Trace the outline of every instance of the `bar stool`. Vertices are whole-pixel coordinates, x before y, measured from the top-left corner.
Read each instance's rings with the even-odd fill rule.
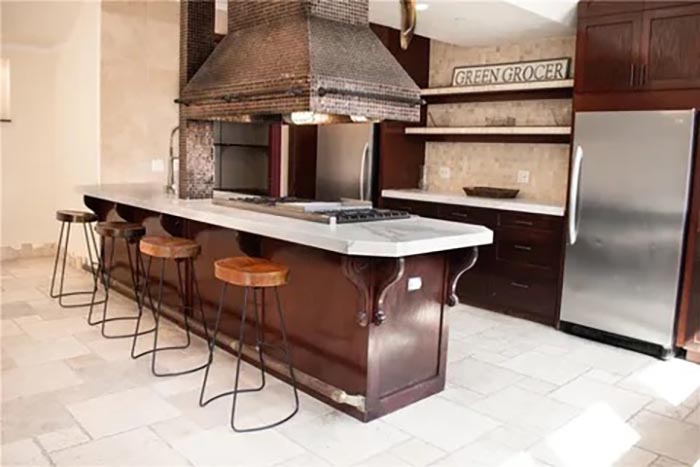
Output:
[[[190,272],[193,285],[193,292],[198,302],[201,319],[206,339],[209,337],[200,294],[194,266],[194,261],[201,251],[201,246],[196,242],[187,238],[150,236],[141,239],[140,246],[141,256],[146,255],[148,259],[147,266],[143,268],[145,273],[145,281],[139,305],[142,309],[147,291],[149,302],[154,313],[155,322],[153,348],[137,354],[135,352],[142,314],[140,310],[135,334],[133,340],[131,354],[132,358],[136,359],[148,354],[152,354],[151,365],[151,370],[154,376],[173,376],[192,373],[207,367],[208,363],[189,369],[175,372],[160,372],[156,370],[156,354],[163,351],[185,349],[189,347],[191,343],[190,329],[188,317],[195,307],[187,304],[185,286],[183,279],[182,266],[185,265],[186,271]],[[184,317],[186,337],[186,344],[180,346],[158,347],[159,325],[162,305],[165,268],[166,260],[174,260],[177,268],[178,284],[178,292]],[[160,258],[160,271],[158,291],[158,304],[154,306],[149,281],[152,262],[153,258]]]
[[[57,248],[50,289],[50,298],[57,298],[60,306],[66,308],[72,308],[86,306],[93,302],[87,302],[72,304],[63,304],[63,297],[79,295],[92,295],[94,301],[94,294],[98,286],[98,275],[95,269],[97,263],[99,263],[99,255],[96,241],[90,225],[98,220],[97,216],[90,212],[70,210],[60,210],[56,212],[56,219],[61,222],[61,228]],[[64,292],[64,285],[65,271],[71,227],[73,223],[78,224],[82,224],[83,227],[90,266],[90,270],[93,277],[93,291],[87,291]],[[59,289],[58,293],[54,293],[54,289],[60,254],[62,247],[64,252],[62,264]],[[65,232],[65,245],[64,242],[64,230]],[[95,255],[95,259],[93,259],[93,251]]]
[[[107,317],[107,312],[115,254],[115,247],[118,240],[123,240],[126,247],[132,284],[139,312],[141,312],[141,308],[138,304],[139,298],[139,257],[138,242],[146,234],[146,229],[138,224],[126,222],[99,222],[94,230],[101,236],[103,249],[107,239],[111,240],[111,246],[109,258],[109,264],[105,264],[104,251],[98,264],[98,275],[102,280],[106,298],[101,302],[95,302],[96,288],[93,295],[87,319],[88,324],[92,326],[100,325],[102,337],[113,339],[134,337],[134,333],[111,335],[107,334],[105,328],[106,323],[118,321],[133,321],[138,322],[138,316]],[[103,303],[102,319],[93,322],[93,314],[94,306]],[[132,257],[132,248],[134,252],[135,258]],[[140,333],[145,334],[153,330]]]
[[[235,432],[249,432],[263,430],[277,426],[289,420],[299,411],[299,400],[289,344],[287,338],[284,319],[279,296],[278,287],[284,285],[288,282],[289,270],[287,266],[279,264],[263,259],[247,257],[233,257],[215,261],[215,277],[223,282],[213,335],[209,342],[209,363],[206,368],[200,394],[200,406],[204,406],[216,399],[229,395],[233,395],[230,425]],[[263,348],[283,350],[289,371],[295,402],[295,407],[291,414],[276,422],[266,425],[248,428],[238,428],[235,424],[235,418],[237,395],[241,393],[261,391],[265,386],[265,363],[263,355]],[[227,288],[229,284],[244,287],[244,298],[237,350],[237,361],[234,386],[233,391],[223,392],[204,401],[204,395],[210,368],[213,361],[214,348]],[[239,389],[239,382],[249,295],[251,289],[253,294],[254,310],[253,314],[256,337],[256,347],[260,361],[261,383],[259,387],[247,389]],[[258,293],[261,301],[264,289],[273,288],[282,338],[282,347],[265,342],[258,312]]]

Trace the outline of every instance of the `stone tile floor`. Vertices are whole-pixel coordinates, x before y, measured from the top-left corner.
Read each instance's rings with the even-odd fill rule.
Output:
[[[464,306],[450,310],[448,386],[443,393],[365,425],[303,394],[300,413],[290,422],[272,430],[251,434],[234,434],[228,427],[229,399],[220,400],[203,409],[197,405],[201,373],[167,379],[151,377],[146,359],[134,361],[129,358],[130,341],[102,339],[98,330],[85,325],[86,308],[63,309],[47,296],[51,259],[35,259],[1,263],[2,465],[57,465],[75,466],[120,465],[141,466],[158,465],[325,466],[329,465],[400,466],[442,465],[449,466],[700,466],[700,366],[677,360],[663,362],[638,354],[579,339],[536,324]],[[271,420],[290,408],[289,387],[274,379],[268,392],[243,399],[241,423]],[[163,358],[158,365],[174,369],[204,361],[206,346],[197,339],[192,348]],[[220,353],[213,371],[213,391],[231,386],[233,358]],[[134,305],[124,298],[113,294],[110,311],[114,313],[134,313]],[[89,286],[89,276],[82,271],[70,270],[69,285]],[[175,344],[184,335],[171,325],[164,337]],[[245,365],[244,381],[255,384],[257,372]],[[128,329],[121,326],[108,328],[113,333]]]

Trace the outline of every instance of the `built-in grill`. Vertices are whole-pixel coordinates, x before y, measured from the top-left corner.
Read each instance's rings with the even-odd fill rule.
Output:
[[[410,214],[404,211],[373,208],[370,202],[352,200],[337,202],[321,202],[292,197],[247,196],[223,192],[215,192],[213,203],[219,205],[293,218],[334,225],[410,218]]]

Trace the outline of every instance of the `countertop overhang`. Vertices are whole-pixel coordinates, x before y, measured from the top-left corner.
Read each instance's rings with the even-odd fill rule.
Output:
[[[348,255],[384,257],[399,257],[438,252],[491,244],[493,240],[493,231],[482,226],[417,217],[406,219],[340,225],[334,226],[216,205],[210,199],[182,200],[171,194],[166,194],[162,186],[151,184],[103,184],[99,185],[78,186],[77,191],[83,195],[205,223]]]

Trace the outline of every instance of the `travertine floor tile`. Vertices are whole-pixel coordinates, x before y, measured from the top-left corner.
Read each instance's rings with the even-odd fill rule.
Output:
[[[524,378],[525,376],[516,372],[493,365],[469,358],[447,366],[447,378],[450,383],[464,387],[472,391],[480,393],[485,395],[492,394],[511,385]]]
[[[52,452],[68,448],[89,441],[90,437],[77,426],[71,427],[46,433],[38,436],[37,438],[40,445],[48,452]]]
[[[173,444],[176,450],[189,460],[192,464],[205,466],[220,465],[244,465],[269,466],[295,458],[305,453],[304,449],[278,433],[272,430],[242,434],[234,433],[227,427],[220,427],[212,430],[202,432],[177,440]]]
[[[441,398],[435,397],[418,402],[386,416],[382,419],[392,425],[439,448],[448,451],[456,449],[469,443],[485,433],[499,426],[499,422],[486,416],[462,406]]]
[[[288,423],[257,436],[233,434],[229,426],[231,397],[222,398],[201,409],[198,404],[202,373],[172,378],[154,378],[150,372],[150,359],[130,359],[131,340],[104,340],[97,329],[85,323],[87,309],[63,309],[46,296],[53,262],[49,260],[16,261],[2,272],[2,361],[2,465],[48,465],[50,457],[58,466],[148,465],[271,465],[301,467],[340,465],[424,466],[434,463],[459,467],[572,466],[588,458],[590,467],[606,462],[622,466],[690,467],[700,456],[700,366],[677,360],[665,362],[577,338],[544,326],[465,306],[450,309],[450,361],[445,392],[366,425],[302,393],[299,414]],[[269,376],[267,391],[240,398],[241,425],[271,421],[291,408],[291,387]],[[190,365],[208,356],[205,342],[195,337],[191,349],[164,354],[157,364],[164,370]],[[229,353],[217,352],[209,388],[212,394],[232,388],[235,359]],[[111,295],[110,314],[134,315],[134,303],[117,294]],[[162,335],[164,343],[184,343],[183,331],[166,321]],[[242,367],[242,384],[250,387],[259,383],[259,370],[245,363]],[[69,269],[67,284],[90,285],[90,278],[85,272]],[[131,322],[108,327],[108,332],[129,331]],[[152,341],[144,337],[137,348],[146,350]],[[153,319],[146,313],[144,325]]]
[[[561,402],[584,409],[592,405],[602,403],[610,407],[622,420],[626,420],[636,413],[651,401],[651,398],[631,391],[622,389],[614,386],[593,380],[584,376],[565,385],[551,393],[550,397]]]
[[[364,424],[343,414],[331,413],[302,424],[296,424],[292,426],[281,425],[279,431],[298,445],[304,447],[318,456],[335,465],[353,465],[384,451],[410,438],[406,433],[380,420],[368,424]]]
[[[662,416],[646,411],[642,411],[630,421],[630,426],[638,432],[641,438],[637,445],[642,448],[691,465],[700,459],[700,426]]]
[[[50,454],[51,457],[57,466],[75,467],[80,466],[90,467],[99,466],[159,466],[168,467],[189,465],[186,460],[148,428],[139,429],[93,441]]]
[[[49,460],[33,440],[29,439],[22,440],[4,444],[0,447],[2,464],[5,467],[24,466],[28,467],[45,466],[51,465]]]
[[[121,392],[110,394],[85,401],[68,405],[68,409],[89,434],[95,439],[127,431],[181,415],[180,411],[148,388],[137,388]]]
[[[538,394],[532,393],[516,387],[511,387],[476,402],[471,407],[477,411],[502,422],[540,430],[553,430],[558,428],[578,414],[580,410]]]

